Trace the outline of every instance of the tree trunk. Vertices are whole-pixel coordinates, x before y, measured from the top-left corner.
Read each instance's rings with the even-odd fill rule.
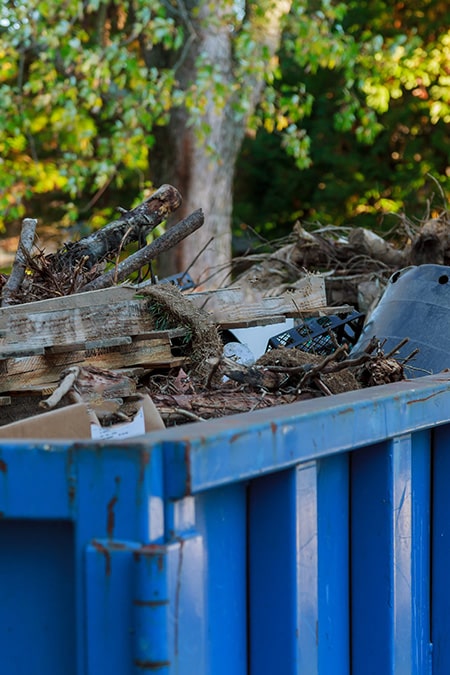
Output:
[[[250,57],[251,65],[243,70],[236,49],[235,41],[238,31],[230,31],[230,2],[223,0],[214,5],[214,17],[209,6],[197,2],[185,4],[190,11],[191,43],[177,72],[177,78],[181,89],[187,92],[194,79],[199,55],[211,65],[227,93],[222,105],[218,105],[212,90],[199,92],[199,101],[206,101],[204,111],[198,127],[189,125],[189,111],[180,108],[173,111],[168,127],[160,130],[157,136],[156,152],[152,151],[151,162],[153,184],[171,182],[183,195],[181,218],[200,207],[205,212],[205,225],[194,236],[181,243],[160,260],[159,276],[185,271],[188,267],[193,280],[205,288],[221,287],[229,280],[231,257],[231,220],[233,204],[233,182],[236,159],[243,140],[249,115],[253,112],[260,98],[264,84],[264,69],[267,62],[267,49],[273,55],[279,46],[281,31],[281,18],[290,11],[291,0],[266,0],[267,10],[264,14],[258,11],[258,17],[246,16],[255,33],[254,52]],[[200,5],[199,18],[193,18],[192,9]],[[236,103],[244,111],[237,115],[235,111]]]

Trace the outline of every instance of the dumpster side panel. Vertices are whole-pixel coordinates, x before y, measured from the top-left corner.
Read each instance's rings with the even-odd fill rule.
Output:
[[[245,675],[247,671],[247,486],[245,482],[227,486],[196,496],[196,525],[204,540],[206,561],[205,570],[207,633],[207,665],[206,674],[223,675]]]
[[[0,669],[4,674],[27,675],[32,672],[45,674],[61,673],[72,675],[77,674],[76,653],[74,534],[72,523],[65,521],[36,521],[30,520],[0,520]]]
[[[433,507],[432,556],[432,629],[433,655],[433,675],[443,675],[450,672],[450,585],[449,581],[450,559],[450,448],[450,425],[437,429],[434,433],[433,478]]]
[[[450,584],[450,516],[448,478],[450,474],[450,376],[440,375],[275,409],[147,435],[134,443],[1,443],[0,450],[0,661],[2,673],[47,675],[124,675],[155,671],[165,675],[405,675],[447,675],[450,671]]]
[[[429,499],[430,454],[428,438],[423,433],[416,438],[408,434],[352,454],[352,662],[354,675],[418,675],[429,671],[429,622],[430,604],[428,587],[430,566]]]
[[[333,672],[334,675],[347,675],[350,671],[350,540],[350,507],[349,454],[345,453],[320,460],[318,466],[318,516],[319,550],[318,564],[319,580],[318,588],[319,610],[318,637],[318,659],[319,673]]]
[[[336,675],[348,675],[350,666],[349,569],[349,496],[348,455],[343,455],[301,465],[292,470],[275,473],[251,482],[249,490],[249,585],[250,639],[250,670],[252,674],[279,672],[287,673],[325,673],[332,672]]]

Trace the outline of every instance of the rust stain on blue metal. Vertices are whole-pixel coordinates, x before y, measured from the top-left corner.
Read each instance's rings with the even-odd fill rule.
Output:
[[[144,480],[146,469],[150,461],[151,457],[151,453],[145,450],[140,453],[140,464],[139,483],[142,484]]]
[[[91,543],[93,547],[99,553],[105,557],[105,575],[110,577],[111,571],[111,552],[116,550],[120,551],[129,549],[126,545],[120,542],[111,542],[106,546],[97,540],[93,540]]]
[[[443,393],[445,393],[441,391],[437,391],[439,392],[434,392],[430,394],[431,395],[419,399],[415,399],[407,402],[407,405],[409,405],[417,403],[422,403],[434,397]]]
[[[70,507],[74,504],[76,496],[76,486],[73,479],[69,479],[68,486],[68,496]]]
[[[246,431],[242,431],[232,435],[230,438],[230,443],[234,443],[236,442],[243,436],[248,432]]]
[[[107,532],[108,538],[112,539],[114,534],[115,520],[115,514],[114,510],[116,505],[118,501],[118,496],[116,493],[110,500],[107,505]],[[118,490],[120,483],[120,477],[116,477],[115,480],[118,492]]]
[[[342,410],[339,410],[338,413],[339,416],[344,415],[352,414],[356,411],[355,410],[353,407],[349,407]]]
[[[100,554],[104,555],[105,559],[105,575],[108,577],[111,573],[111,552],[103,545],[97,541],[92,541],[92,545]]]
[[[118,500],[118,496],[114,496],[108,503],[107,508],[107,533],[109,538],[113,538],[115,522],[115,516],[114,509],[116,504]]]
[[[180,545],[179,552],[176,581],[175,596],[174,619],[174,651],[175,655],[178,655],[179,647],[179,611],[180,607],[181,585],[182,572],[183,560],[183,553],[184,539],[179,540]]]
[[[141,558],[145,559],[149,554],[156,557],[157,555],[157,561],[156,561],[159,572],[164,569],[164,552],[160,544],[148,544],[140,547],[140,549],[133,551],[133,556],[136,562],[140,562]]]
[[[7,473],[8,467],[7,463],[4,460],[0,459],[0,472],[4,473],[5,474]]]
[[[143,607],[149,607],[151,608],[156,607],[165,606],[169,604],[169,600],[146,600],[134,599],[132,603],[136,606]]]
[[[134,659],[134,665],[138,668],[142,668],[140,669],[154,671],[169,667],[170,665],[170,661],[144,661]]]
[[[190,456],[191,446],[189,442],[185,440],[184,459],[186,474],[185,489],[187,495],[190,495],[192,490],[192,479],[190,461]]]
[[[69,504],[70,508],[74,505],[76,496],[76,480],[74,474],[74,450],[72,446],[68,450],[66,457],[66,466],[67,482],[68,488],[67,488]]]

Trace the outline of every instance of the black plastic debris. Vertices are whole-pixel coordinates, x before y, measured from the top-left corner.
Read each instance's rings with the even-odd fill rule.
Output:
[[[409,339],[393,356],[400,361],[407,359],[412,352],[417,351],[413,358],[406,361],[404,369],[405,375],[410,378],[436,373],[450,367],[450,267],[438,265],[427,264],[419,266],[406,268],[393,274],[378,305],[370,317],[357,343],[352,350],[352,355],[363,351],[374,337],[379,340],[384,352],[389,352],[404,339]]]
[[[169,276],[159,280],[159,283],[169,283],[176,286],[181,290],[185,290],[194,288],[195,284],[191,276],[187,272],[183,272]]]
[[[271,349],[283,347],[288,348],[297,348],[307,352],[325,356],[334,352],[337,346],[346,343],[351,347],[355,345],[362,331],[365,315],[355,311],[344,315],[331,315],[319,317],[309,318],[293,328],[278,334],[269,339],[266,351]]]

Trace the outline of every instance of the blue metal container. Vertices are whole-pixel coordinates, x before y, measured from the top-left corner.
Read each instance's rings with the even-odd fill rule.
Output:
[[[152,433],[128,443],[0,442],[0,665],[4,675],[124,675],[153,672],[170,675],[444,675],[450,674],[450,501],[447,494],[450,471],[450,377],[444,374],[202,423]]]

